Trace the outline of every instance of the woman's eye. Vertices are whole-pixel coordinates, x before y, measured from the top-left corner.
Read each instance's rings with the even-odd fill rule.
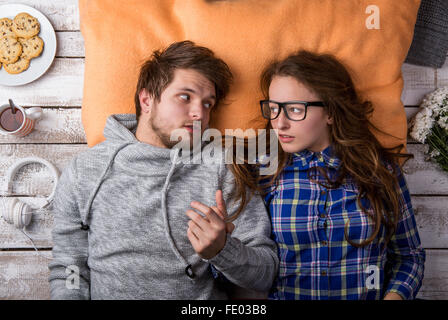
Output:
[[[298,107],[290,107],[289,110],[289,112],[296,113],[294,114],[299,114],[303,112],[304,112],[304,108]]]

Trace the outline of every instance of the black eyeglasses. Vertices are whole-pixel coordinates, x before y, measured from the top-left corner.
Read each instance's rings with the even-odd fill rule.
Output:
[[[325,107],[324,103],[321,101],[308,102],[306,101],[298,101],[278,102],[271,100],[261,100],[260,102],[261,110],[262,114],[265,119],[272,120],[276,119],[279,115],[282,109],[284,110],[286,117],[290,120],[297,121],[305,120],[308,106],[312,106]]]

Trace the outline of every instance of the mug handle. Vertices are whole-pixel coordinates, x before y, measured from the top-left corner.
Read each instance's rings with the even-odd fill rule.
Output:
[[[42,110],[42,108],[38,107],[31,107],[33,108],[29,108],[25,109],[26,116],[33,120],[37,120],[41,118],[43,113]]]

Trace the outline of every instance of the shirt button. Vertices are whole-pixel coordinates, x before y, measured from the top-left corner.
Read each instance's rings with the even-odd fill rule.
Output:
[[[321,272],[322,277],[323,276],[326,276],[327,274],[327,272],[325,270]]]
[[[320,214],[320,218],[326,218],[326,214],[322,213]]]
[[[321,192],[321,195],[325,195],[326,193],[325,189],[324,191],[323,189]]]
[[[326,245],[325,246],[329,243],[328,242],[324,240],[323,242],[322,240],[322,245]]]

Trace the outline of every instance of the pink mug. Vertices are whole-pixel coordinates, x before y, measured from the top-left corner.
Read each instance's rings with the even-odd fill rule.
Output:
[[[5,135],[10,135],[19,137],[23,137],[31,133],[35,126],[35,122],[41,118],[43,113],[41,108],[39,107],[24,108],[20,106],[16,106],[16,112],[14,115],[9,104],[4,105],[0,106],[0,134]]]

